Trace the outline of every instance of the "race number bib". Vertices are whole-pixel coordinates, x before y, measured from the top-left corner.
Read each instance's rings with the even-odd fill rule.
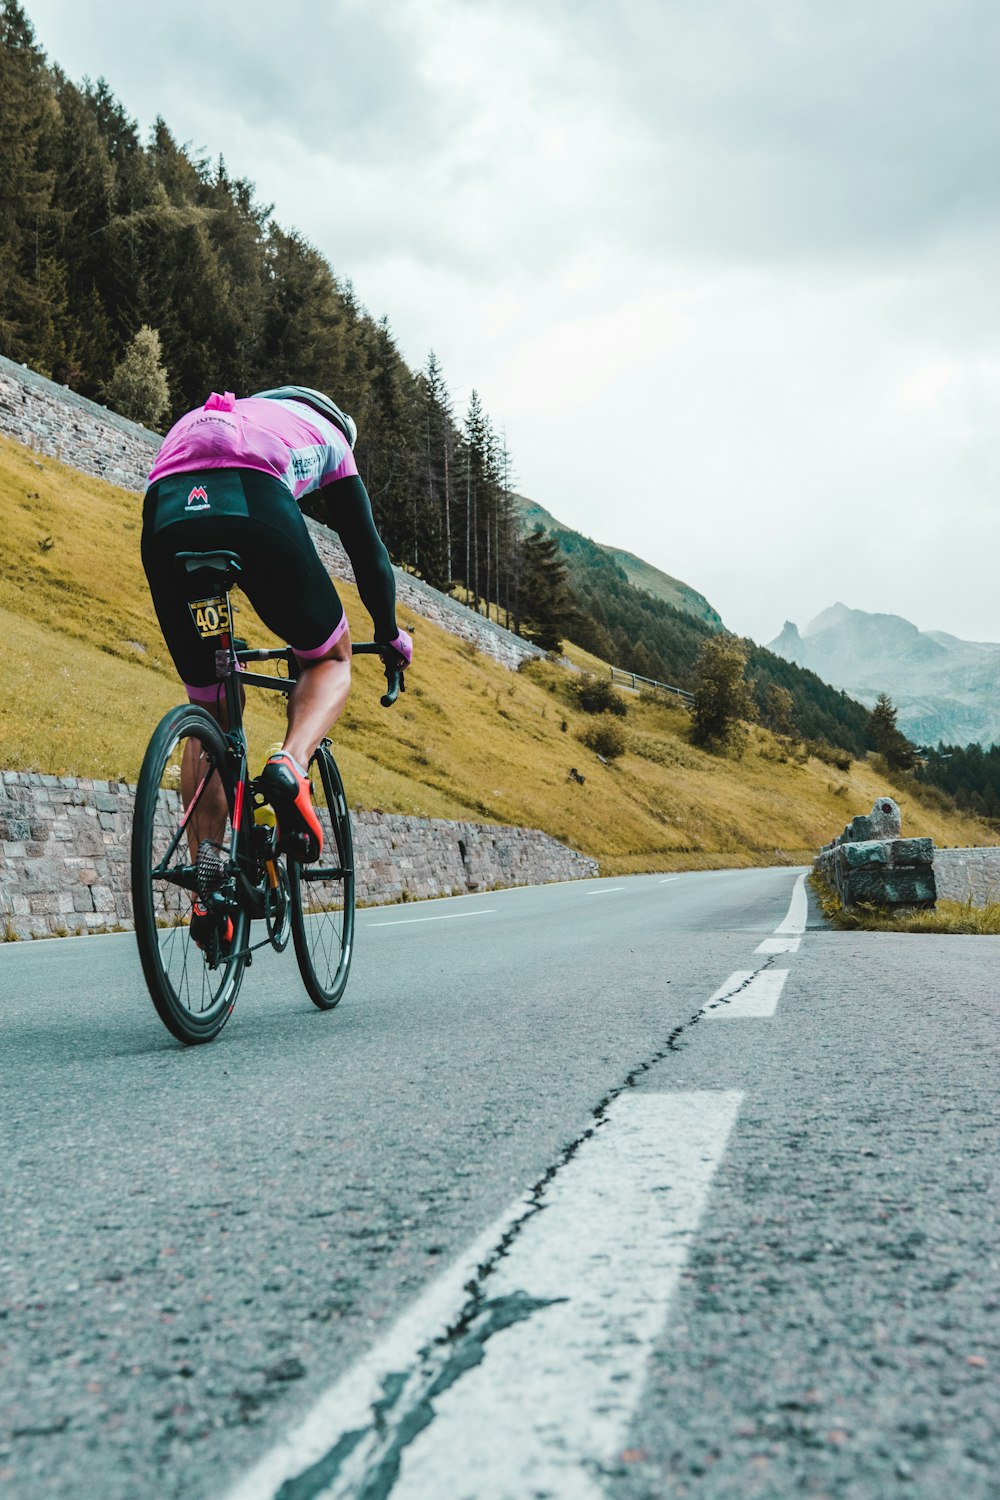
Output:
[[[229,632],[231,627],[226,595],[189,602],[189,608],[197,630],[202,639],[209,639]]]

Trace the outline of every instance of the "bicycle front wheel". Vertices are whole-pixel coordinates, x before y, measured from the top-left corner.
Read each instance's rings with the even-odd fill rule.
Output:
[[[331,1009],[339,1002],[347,982],[353,945],[355,886],[351,825],[342,780],[334,759],[324,743],[317,749],[310,763],[313,805],[323,830],[323,850],[317,863],[305,864],[289,859],[292,930],[295,951],[303,981],[312,1001],[321,1009]]]
[[[244,973],[249,918],[237,902],[235,876],[231,870],[221,871],[205,907],[212,921],[202,920],[201,947],[193,938],[190,923],[198,888],[193,849],[198,839],[216,838],[227,855],[233,846],[232,821],[233,792],[227,766],[225,739],[216,721],[203,709],[188,704],[170,711],[157,727],[148,747],[139,776],[132,835],[131,864],[135,932],[144,974],[157,1013],[170,1032],[186,1045],[207,1042],[219,1033],[232,1011]]]

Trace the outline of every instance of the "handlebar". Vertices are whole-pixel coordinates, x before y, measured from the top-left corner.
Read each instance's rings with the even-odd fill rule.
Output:
[[[352,643],[352,655],[371,654],[382,658],[387,683],[386,692],[381,695],[380,701],[383,707],[388,708],[394,704],[400,691],[405,691],[404,667],[386,661],[386,648],[375,641],[363,643]]]
[[[397,699],[399,692],[405,691],[404,667],[386,661],[386,647],[376,642],[352,643],[352,655],[368,654],[381,656],[386,676],[386,690],[381,696],[380,700],[383,707],[390,707]],[[284,661],[290,670],[291,682],[284,680],[284,692],[293,684],[298,663],[292,648],[249,649],[242,640],[233,640],[233,648],[239,663],[271,661]],[[271,678],[249,674],[240,679],[246,684],[276,688],[280,682]]]

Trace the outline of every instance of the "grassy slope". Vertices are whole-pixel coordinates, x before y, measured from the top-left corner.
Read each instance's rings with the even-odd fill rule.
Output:
[[[770,736],[756,729],[741,763],[706,755],[688,744],[685,711],[629,698],[629,752],[613,766],[604,766],[576,737],[592,720],[573,707],[571,673],[545,662],[514,675],[405,609],[400,617],[416,636],[416,661],[405,697],[388,713],[378,705],[379,667],[373,659],[359,659],[349,706],[334,739],[350,796],[355,805],[447,818],[471,818],[540,827],[599,858],[606,872],[798,861],[810,854],[854,813],[867,810],[885,783],[865,764],[843,774],[817,761],[780,763]],[[0,604],[5,690],[0,708],[0,766],[134,780],[151,727],[180,696],[149,602],[138,556],[140,501],[134,496],[0,439],[0,495],[6,539],[0,560]],[[950,845],[990,841],[981,824],[905,804],[904,827]],[[257,693],[250,704],[252,741],[257,753],[280,734],[281,700]],[[340,584],[357,639],[368,635],[370,622],[353,589]],[[257,644],[269,639],[244,599],[239,629]],[[586,776],[584,787],[569,779],[570,766]]]

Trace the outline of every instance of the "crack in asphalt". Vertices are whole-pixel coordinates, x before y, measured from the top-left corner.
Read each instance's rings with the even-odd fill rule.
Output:
[[[744,980],[672,1029],[661,1048],[631,1069],[622,1081],[606,1093],[591,1112],[591,1123],[571,1141],[528,1191],[526,1209],[514,1219],[465,1285],[466,1300],[454,1321],[437,1337],[418,1351],[416,1363],[408,1370],[388,1374],[382,1381],[382,1397],[373,1404],[370,1424],[344,1433],[320,1460],[280,1485],[273,1500],[315,1500],[322,1495],[334,1500],[339,1496],[357,1500],[386,1500],[396,1483],[404,1450],[435,1419],[434,1400],[483,1360],[490,1337],[565,1299],[536,1299],[521,1291],[499,1298],[488,1298],[485,1283],[510,1252],[528,1223],[547,1206],[543,1199],[553,1181],[606,1122],[611,1105],[655,1067],[681,1051],[681,1039],[697,1024],[706,1011],[729,1003],[776,961],[773,954]]]

